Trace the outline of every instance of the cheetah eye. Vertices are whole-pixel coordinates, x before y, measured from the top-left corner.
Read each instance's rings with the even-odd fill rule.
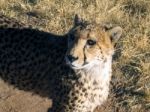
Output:
[[[88,41],[87,39],[87,44],[91,46],[95,45],[96,43],[96,41],[94,40],[89,39]]]

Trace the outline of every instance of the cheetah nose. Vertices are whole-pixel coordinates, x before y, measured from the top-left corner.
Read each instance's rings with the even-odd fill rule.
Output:
[[[74,61],[78,59],[78,57],[75,57],[71,55],[67,55],[68,60],[72,63]]]

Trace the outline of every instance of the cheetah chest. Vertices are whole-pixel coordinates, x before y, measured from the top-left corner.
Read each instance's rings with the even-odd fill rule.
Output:
[[[86,112],[90,110],[93,111],[96,107],[97,106],[102,104],[107,98],[109,90],[109,85],[107,84],[110,84],[105,82],[104,84],[103,82],[101,83],[94,80],[90,80],[84,79],[84,83],[80,82],[78,86],[78,84],[76,85],[75,86],[74,90],[73,92],[77,94],[75,95],[78,99],[75,102],[75,103],[77,106],[78,110],[83,109],[81,110]],[[72,97],[74,97],[73,95]]]
[[[107,98],[109,91],[109,84],[111,76],[111,60],[110,60],[106,62],[108,63],[98,65],[93,67],[91,68],[93,69],[89,69],[82,71],[78,71],[77,74],[80,74],[80,77],[76,83],[75,83],[70,95],[72,97],[69,99],[72,99],[75,105],[74,107],[80,112],[84,111],[85,112],[93,112],[94,109],[98,106],[102,104]]]

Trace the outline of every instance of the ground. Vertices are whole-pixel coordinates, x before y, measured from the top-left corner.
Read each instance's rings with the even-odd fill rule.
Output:
[[[123,29],[123,35],[116,47],[116,54],[114,55],[113,68],[113,75],[111,85],[111,89],[108,101],[104,104],[102,108],[96,110],[98,111],[106,112],[150,112],[150,49],[150,0],[86,0],[0,0],[0,13],[7,15],[9,17],[15,18],[19,21],[29,24],[33,25],[35,28],[60,35],[66,33],[71,28],[73,21],[74,15],[77,14],[89,21],[95,21],[99,23],[110,23],[121,26]],[[19,90],[10,85],[8,85],[1,80],[0,81],[0,112],[46,112],[51,105],[51,100],[45,97],[38,96],[26,91]]]
[[[1,87],[0,85],[0,112],[46,112],[47,110],[51,105],[51,101],[46,98],[42,98],[36,95],[33,95],[33,94],[15,89],[11,86],[6,85],[6,83],[4,83],[1,79],[0,83]]]

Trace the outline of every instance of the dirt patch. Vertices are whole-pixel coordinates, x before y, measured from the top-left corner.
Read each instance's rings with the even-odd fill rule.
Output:
[[[47,112],[48,108],[51,107],[51,100],[47,98],[44,98],[40,96],[33,94],[29,92],[25,92],[21,90],[16,89],[11,86],[10,86],[2,81],[1,79],[0,81],[0,112]]]

